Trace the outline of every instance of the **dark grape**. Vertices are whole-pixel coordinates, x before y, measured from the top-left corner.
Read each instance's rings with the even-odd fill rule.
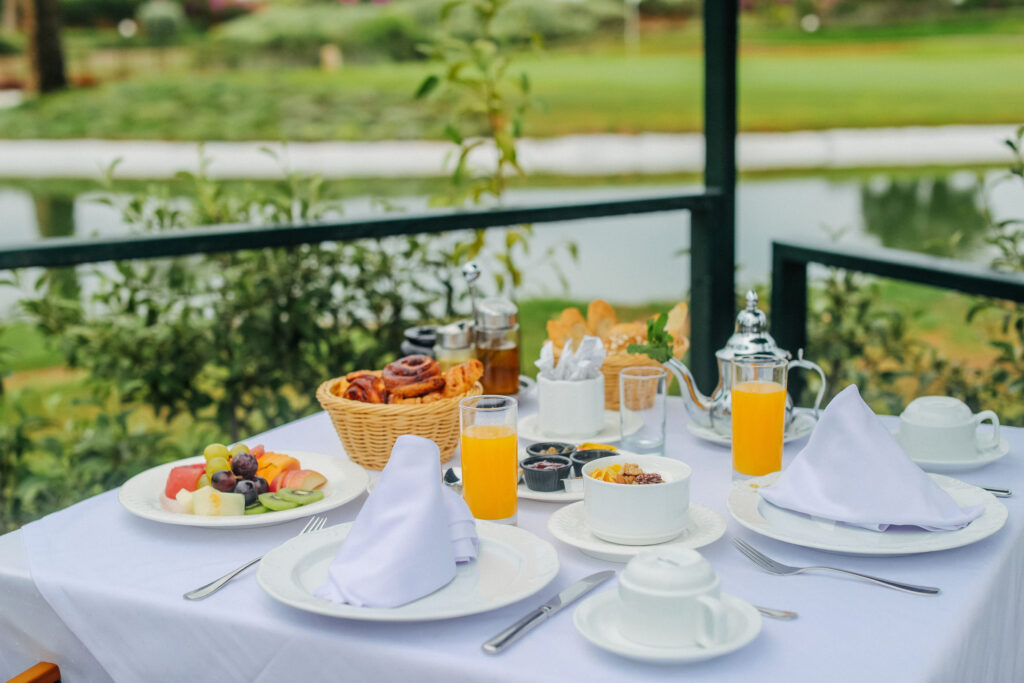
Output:
[[[257,488],[257,484],[252,480],[244,479],[239,479],[235,485],[234,492],[245,496],[245,505],[248,506],[255,504],[258,500],[259,493]]]
[[[258,468],[258,461],[254,456],[248,453],[238,453],[232,458],[231,469],[236,476],[245,479],[251,479],[256,475]]]
[[[234,474],[228,470],[219,470],[214,472],[210,480],[213,488],[222,492],[230,492],[234,491],[237,479]]]
[[[257,488],[258,493],[261,494],[269,492],[269,485],[267,481],[262,477],[256,477],[252,480]]]

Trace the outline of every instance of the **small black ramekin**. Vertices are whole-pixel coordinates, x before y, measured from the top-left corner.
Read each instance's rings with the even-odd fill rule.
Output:
[[[555,455],[565,457],[570,457],[576,450],[576,446],[570,443],[562,442],[538,442],[530,445],[526,447],[527,456],[532,456]],[[547,454],[543,452],[552,448],[557,449],[557,453]]]
[[[553,455],[543,455],[541,456],[533,456],[525,458],[520,462],[520,466],[523,470],[526,484],[531,490],[543,492],[552,492],[564,489],[563,481],[571,470],[571,462],[569,457]],[[533,469],[529,465],[542,461],[557,462],[563,465],[557,468],[543,469]]]
[[[613,451],[602,449],[589,449],[576,451],[570,456],[574,472],[577,477],[582,475],[582,468],[590,461],[609,456],[617,455],[617,451]]]

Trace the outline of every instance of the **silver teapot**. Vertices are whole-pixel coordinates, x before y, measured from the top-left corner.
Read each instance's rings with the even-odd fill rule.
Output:
[[[737,357],[756,355],[769,355],[788,360],[788,369],[799,368],[816,371],[822,381],[813,408],[813,417],[817,420],[826,385],[825,373],[818,365],[803,358],[803,349],[799,350],[795,361],[787,350],[780,349],[768,331],[767,316],[758,307],[758,295],[751,289],[746,295],[747,307],[739,312],[736,320],[735,331],[724,347],[716,352],[719,375],[718,383],[710,397],[705,396],[698,390],[691,372],[682,362],[672,358],[664,364],[675,376],[680,385],[685,407],[690,420],[701,427],[712,430],[720,436],[731,438],[731,361]],[[791,397],[787,395],[785,414],[785,424],[788,429],[794,420],[794,405]]]

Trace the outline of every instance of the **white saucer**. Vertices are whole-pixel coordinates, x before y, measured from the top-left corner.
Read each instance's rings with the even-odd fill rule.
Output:
[[[731,595],[722,594],[721,599],[727,610],[727,640],[720,644],[707,648],[695,644],[671,648],[644,645],[627,639],[620,633],[618,625],[621,602],[616,590],[609,590],[587,599],[574,611],[573,620],[575,627],[585,638],[596,646],[627,658],[656,663],[690,663],[709,659],[733,652],[747,645],[759,634],[763,620],[755,607],[744,601]]]
[[[563,435],[557,436],[545,434],[539,430],[539,416],[535,414],[521,418],[518,423],[518,435],[520,439],[534,442],[551,441],[575,442],[580,441],[594,441],[602,443],[620,442],[622,435],[620,428],[620,415],[619,411],[605,410],[604,415],[604,422],[602,428],[598,433],[592,434]],[[630,434],[639,430],[643,425],[641,417],[633,415],[626,426],[625,433]]]
[[[795,414],[793,420],[787,428],[784,435],[784,444],[795,440],[803,438],[811,434],[818,421],[813,418],[813,413],[798,410]],[[731,434],[725,437],[711,429],[700,426],[689,420],[686,424],[686,429],[693,435],[701,439],[723,446],[731,447]]]
[[[992,448],[976,452],[973,457],[965,457],[952,460],[930,460],[911,457],[911,459],[925,471],[937,473],[951,473],[971,471],[983,467],[1000,459],[1009,453],[1010,447],[1006,439],[1001,438],[999,444]],[[898,438],[898,430],[892,430],[893,436]]]
[[[690,518],[690,525],[680,536],[660,544],[629,546],[609,542],[595,536],[586,525],[584,515],[584,502],[579,502],[562,507],[552,514],[547,523],[547,528],[555,538],[580,550],[587,555],[610,562],[625,563],[641,552],[650,548],[679,547],[695,549],[709,544],[717,540],[724,534],[727,525],[724,517],[715,511],[698,503],[691,502],[689,510]]]

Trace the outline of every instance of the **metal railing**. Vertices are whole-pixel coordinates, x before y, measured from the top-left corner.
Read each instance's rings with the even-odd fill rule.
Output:
[[[691,249],[690,293],[692,368],[698,383],[709,390],[717,380],[714,352],[731,333],[734,305],[736,81],[738,3],[732,2],[704,2],[704,52],[705,190],[700,193],[614,201],[475,211],[460,211],[274,227],[214,226],[174,233],[99,239],[56,238],[0,250],[0,270],[30,267],[58,267],[115,260],[165,257],[324,242],[515,225],[523,223],[539,224],[586,218],[683,210],[690,211]]]
[[[815,264],[846,269],[888,278],[959,291],[968,294],[1024,302],[1024,274],[1000,272],[978,265],[961,261],[894,249],[842,247],[831,244],[797,243],[772,241],[771,330],[780,347],[794,351],[807,347],[808,279],[808,264]],[[794,394],[798,395],[801,384],[798,378],[793,376]]]

